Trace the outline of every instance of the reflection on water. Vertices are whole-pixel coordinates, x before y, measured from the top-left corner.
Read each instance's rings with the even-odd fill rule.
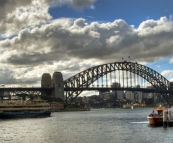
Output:
[[[145,122],[131,122],[129,123],[140,124],[149,124],[149,122],[147,121],[143,121]]]
[[[173,130],[173,127],[164,128],[162,127],[153,127],[148,125],[147,116],[151,111],[153,109],[147,108],[132,109],[134,110],[126,109],[94,109],[90,111],[76,112],[56,112],[52,114],[52,117],[45,118],[27,119],[0,120],[0,143],[54,143],[116,143],[139,143],[137,142],[148,143],[173,143],[173,138],[172,134]]]

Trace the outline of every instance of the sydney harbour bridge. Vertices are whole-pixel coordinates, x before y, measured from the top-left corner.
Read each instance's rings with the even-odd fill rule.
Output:
[[[26,94],[39,95],[41,96],[42,94],[50,96],[53,95],[58,96],[59,91],[63,92],[65,100],[73,99],[77,97],[84,91],[112,91],[110,90],[117,91],[131,91],[150,92],[157,93],[161,94],[163,98],[167,101],[168,104],[173,105],[173,83],[168,80],[160,74],[154,70],[146,66],[139,64],[136,62],[129,62],[126,61],[122,62],[117,62],[105,64],[100,65],[89,68],[63,81],[62,80],[63,85],[58,83],[51,86],[45,87],[20,87],[22,88],[16,87],[17,88],[11,87],[7,88],[7,87],[0,87],[0,93],[7,92],[11,95]],[[116,82],[116,87],[115,85]]]

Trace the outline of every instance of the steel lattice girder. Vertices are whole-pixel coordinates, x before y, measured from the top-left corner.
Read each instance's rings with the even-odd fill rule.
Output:
[[[51,95],[52,92],[54,88],[26,88],[28,87],[25,88],[21,87],[23,88],[18,87],[20,88],[0,88],[1,93],[2,92],[5,92],[6,91],[10,93],[10,95],[15,95],[20,94],[18,95],[22,94],[35,95],[41,95],[41,93],[43,93],[47,95]]]
[[[120,70],[124,71],[128,71],[137,75],[143,78],[149,82],[155,89],[162,90],[168,90],[170,82],[164,77],[160,74],[154,70],[148,67],[137,63],[129,62],[123,61],[125,62],[118,62],[105,64],[93,67],[92,67],[81,72],[64,81],[64,88],[70,87],[71,88],[82,88],[90,86],[92,83],[105,75],[114,71]],[[76,97],[83,91],[73,91],[67,94],[70,96]]]

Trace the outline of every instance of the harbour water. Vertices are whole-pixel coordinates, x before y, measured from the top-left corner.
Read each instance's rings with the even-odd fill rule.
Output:
[[[173,143],[173,127],[164,128],[162,127],[153,127],[148,125],[147,116],[152,110],[152,108],[138,108],[136,109],[93,109],[90,111],[68,112],[54,112],[51,117],[45,118],[16,119],[0,120],[0,143],[140,143]]]

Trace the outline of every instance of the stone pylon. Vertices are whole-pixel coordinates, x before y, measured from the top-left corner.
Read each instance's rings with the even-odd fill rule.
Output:
[[[53,96],[58,97],[64,100],[64,88],[63,77],[61,72],[55,72],[53,73],[52,82],[52,87],[54,87],[54,91],[52,92]]]
[[[41,83],[41,87],[44,88],[48,87],[52,87],[51,75],[48,73],[44,73],[42,76]]]

